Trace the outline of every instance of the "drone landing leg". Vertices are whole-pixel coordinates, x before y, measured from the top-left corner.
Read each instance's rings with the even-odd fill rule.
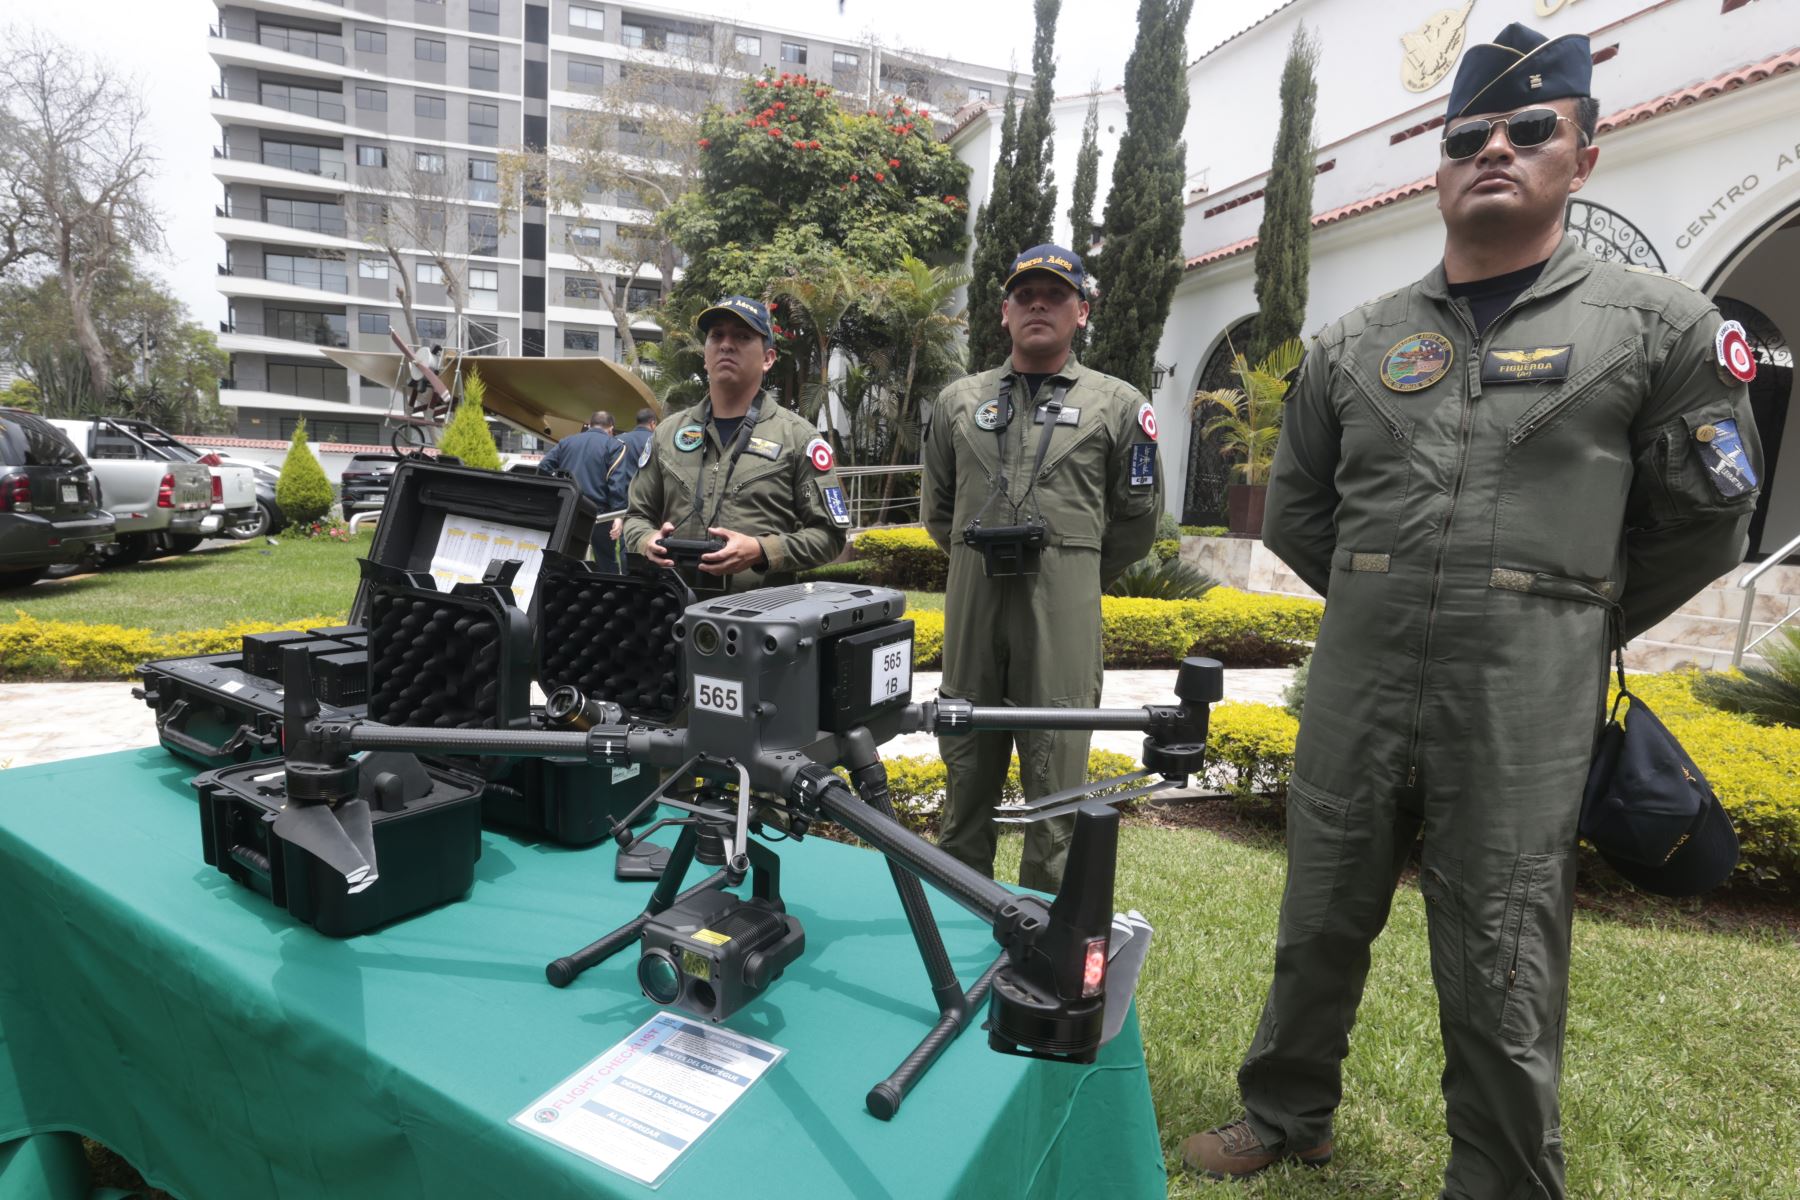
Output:
[[[723,888],[726,884],[726,872],[721,869],[683,893],[675,894],[693,861],[698,839],[694,826],[686,826],[671,853],[669,862],[644,912],[634,919],[586,947],[549,964],[545,970],[549,982],[556,987],[565,987],[587,969],[605,960],[639,939],[645,923],[677,902],[704,891]]]
[[[990,967],[965,995],[942,942],[941,934],[918,877],[890,858],[887,865],[925,966],[941,1019],[892,1075],[869,1091],[866,1102],[869,1112],[881,1119],[890,1120],[916,1081],[965,1026],[969,1015],[978,1009],[985,998],[995,967]],[[847,736],[847,762],[851,778],[863,802],[886,817],[896,820],[889,793],[886,771],[866,730],[858,730]]]

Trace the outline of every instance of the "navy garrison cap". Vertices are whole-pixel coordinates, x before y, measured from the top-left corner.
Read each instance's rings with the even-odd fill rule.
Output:
[[[761,302],[741,295],[734,295],[720,299],[700,313],[695,322],[702,335],[723,316],[734,317],[746,324],[767,342],[772,340],[770,319],[767,306]]]
[[[1085,274],[1081,258],[1072,251],[1055,245],[1045,244],[1021,252],[1015,259],[1004,286],[1004,291],[1009,294],[1021,276],[1031,272],[1045,272],[1062,280],[1074,288],[1077,293],[1085,297]]]
[[[1587,35],[1569,34],[1550,39],[1516,21],[1503,29],[1493,42],[1474,45],[1465,53],[1456,71],[1445,116],[1450,120],[1472,113],[1504,113],[1552,99],[1589,96],[1593,62]]]

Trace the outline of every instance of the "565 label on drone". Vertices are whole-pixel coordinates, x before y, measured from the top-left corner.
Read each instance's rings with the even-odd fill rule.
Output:
[[[696,708],[735,717],[744,717],[742,682],[697,675],[694,678]]]
[[[872,653],[870,705],[877,705],[901,695],[910,693],[912,657],[912,638],[876,647]]]

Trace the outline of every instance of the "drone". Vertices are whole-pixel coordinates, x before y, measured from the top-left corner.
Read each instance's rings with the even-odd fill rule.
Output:
[[[805,951],[805,930],[783,905],[775,838],[799,840],[820,820],[834,821],[885,856],[940,1015],[913,1051],[865,1096],[869,1113],[891,1120],[914,1085],[986,1005],[988,1042],[995,1051],[1060,1062],[1089,1063],[1123,1024],[1151,933],[1147,921],[1112,913],[1120,804],[1186,782],[1203,768],[1210,704],[1222,698],[1222,667],[1213,659],[1187,658],[1176,671],[1175,704],[1134,708],[1044,708],[976,705],[960,699],[911,700],[912,622],[904,619],[904,593],[880,587],[821,582],[706,598],[687,605],[673,633],[684,648],[690,711],[682,729],[632,723],[621,708],[563,686],[547,697],[545,730],[412,729],[322,713],[312,690],[309,655],[285,651],[286,803],[274,831],[315,855],[357,889],[379,876],[369,803],[359,796],[359,754],[376,750],[428,755],[583,758],[594,765],[645,765],[666,771],[666,781],[612,829],[622,854],[641,849],[659,828],[680,831],[642,914],[545,968],[557,988],[636,944],[638,985],[649,999],[711,1021],[723,1020],[763,992]],[[877,746],[902,732],[952,737],[991,730],[1142,731],[1142,769],[1001,809],[996,820],[1015,824],[1073,815],[1074,829],[1062,888],[1053,900],[1012,891],[950,856],[896,820]],[[967,989],[956,976],[923,889],[927,883],[991,926],[1000,952]],[[636,827],[658,805],[673,814]],[[695,862],[714,870],[689,885]],[[730,892],[749,880],[747,897]]]

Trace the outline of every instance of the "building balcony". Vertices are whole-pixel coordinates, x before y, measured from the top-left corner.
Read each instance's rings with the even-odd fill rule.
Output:
[[[318,187],[337,192],[347,191],[348,169],[342,158],[330,159],[296,155],[272,148],[229,148],[214,146],[212,150],[214,176],[231,181],[277,183],[285,187]]]
[[[267,270],[256,264],[218,264],[218,290],[228,296],[264,299],[295,300],[316,303],[343,303],[349,291],[349,279],[343,275],[306,272],[294,272],[279,268]]]
[[[211,90],[211,113],[221,125],[244,125],[266,130],[320,134],[339,137],[353,135],[358,131],[346,124],[346,110],[341,102],[263,92],[251,87],[222,87],[215,85]]]
[[[253,319],[235,319],[218,323],[219,333],[217,340],[220,349],[232,352],[271,354],[307,357],[323,357],[320,347],[349,348],[348,332],[323,326],[300,329],[275,327]]]
[[[322,233],[343,238],[349,231],[343,216],[297,212],[286,212],[251,206],[228,203],[222,206],[215,206],[215,217],[265,223],[308,232]]]
[[[275,27],[261,27],[253,28],[227,24],[209,27],[209,37],[253,44],[272,50],[297,55],[340,66],[346,62],[345,50],[340,40],[310,31]]]

